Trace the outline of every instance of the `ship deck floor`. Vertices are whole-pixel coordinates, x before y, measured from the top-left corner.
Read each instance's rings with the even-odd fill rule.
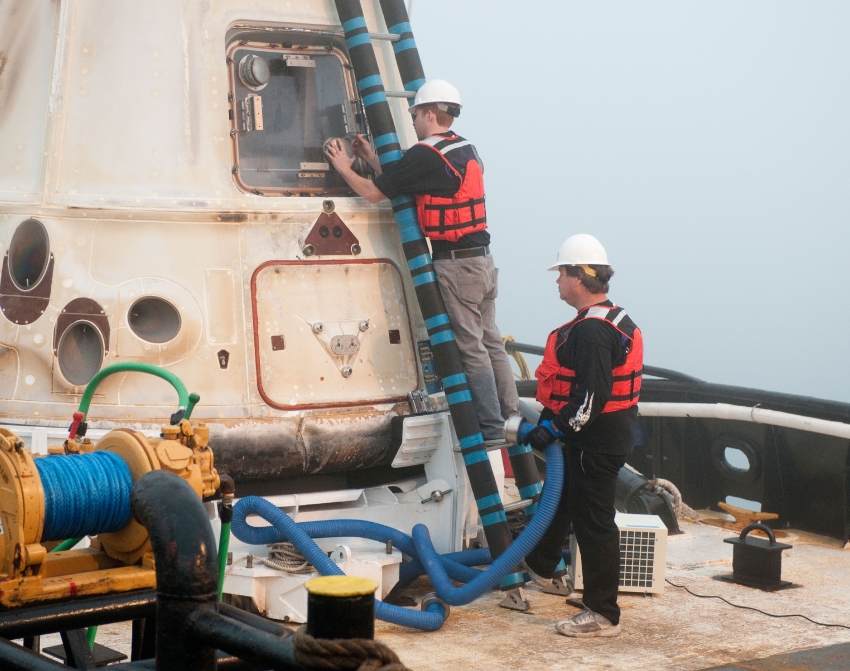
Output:
[[[553,623],[578,612],[562,598],[527,589],[526,596],[532,604],[531,612],[521,613],[499,608],[500,593],[493,592],[467,606],[454,608],[444,627],[436,633],[418,633],[382,622],[376,623],[376,638],[391,646],[412,671],[444,671],[451,668],[475,671],[562,669],[571,671],[605,669],[654,670],[700,670],[797,651],[850,642],[850,628],[828,628],[812,624],[801,618],[771,618],[756,612],[732,607],[717,599],[701,599],[667,584],[663,595],[648,597],[624,593],[620,596],[622,633],[618,638],[572,639],[557,634]],[[750,606],[774,614],[800,613],[820,622],[850,625],[850,551],[843,551],[838,540],[791,530],[790,538],[781,540],[795,546],[783,557],[783,579],[800,586],[770,593],[717,580],[716,576],[731,573],[732,546],[721,541],[732,534],[714,526],[682,522],[683,535],[672,537],[668,544],[667,579],[702,595],[719,595],[736,604]],[[850,667],[850,645],[816,656],[797,656],[774,666],[746,666],[742,668],[827,670]],[[431,590],[427,579],[421,579],[404,593],[417,598]],[[833,666],[838,654],[844,659],[843,666]]]
[[[380,621],[376,622],[376,638],[389,645],[412,671],[509,671],[626,669],[636,671],[728,669],[833,671],[850,667],[850,629],[820,627],[800,618],[772,618],[756,612],[732,607],[717,599],[701,599],[668,584],[662,596],[620,595],[622,633],[618,638],[570,639],[556,633],[553,623],[578,611],[562,598],[527,589],[526,594],[533,608],[525,613],[499,608],[500,593],[491,592],[470,605],[452,608],[450,616],[440,632],[418,632]],[[780,539],[795,546],[783,556],[783,578],[798,586],[770,593],[717,580],[717,576],[731,572],[732,546],[721,541],[731,533],[712,526],[682,521],[683,534],[669,539],[667,561],[667,579],[702,595],[720,595],[734,603],[760,609],[773,614],[802,614],[820,622],[850,625],[850,551],[842,551],[839,540],[791,530],[789,539]],[[125,623],[100,627],[97,642],[129,654],[131,625]],[[432,589],[427,579],[420,579],[402,592],[418,600]],[[60,642],[57,635],[42,638],[42,647]]]

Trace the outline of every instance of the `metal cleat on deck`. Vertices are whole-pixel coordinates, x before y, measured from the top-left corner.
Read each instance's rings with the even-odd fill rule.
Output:
[[[763,512],[758,512],[730,505],[724,502],[718,502],[718,506],[725,512],[733,516],[735,521],[712,518],[705,518],[700,520],[701,523],[719,527],[732,531],[740,532],[745,528],[755,523],[778,519],[779,515],[775,513]],[[785,532],[773,530],[773,535],[779,538],[783,538],[789,535]],[[760,536],[766,536],[760,529],[765,525],[760,525],[756,533]]]

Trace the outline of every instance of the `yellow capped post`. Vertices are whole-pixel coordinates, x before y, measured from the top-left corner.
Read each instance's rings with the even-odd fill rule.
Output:
[[[307,634],[318,639],[346,639],[361,638],[374,639],[375,596],[379,584],[372,579],[341,575],[314,578],[304,583],[308,593],[308,611]]]
[[[305,583],[305,587],[309,593],[320,596],[333,597],[347,597],[366,596],[370,594],[374,594],[378,587],[378,583],[372,579],[353,576],[323,576],[309,580]]]

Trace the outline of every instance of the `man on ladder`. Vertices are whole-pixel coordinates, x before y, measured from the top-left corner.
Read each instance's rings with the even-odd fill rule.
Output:
[[[339,141],[328,144],[327,154],[334,167],[356,193],[372,203],[406,194],[415,197],[420,228],[431,243],[434,269],[460,352],[477,417],[486,443],[491,446],[503,443],[504,419],[519,413],[519,400],[510,364],[495,319],[495,299],[497,295],[497,271],[490,253],[484,200],[483,165],[474,145],[449,129],[462,107],[457,89],[446,81],[432,79],[419,89],[409,110],[419,142],[408,150],[389,173],[383,173],[378,157],[364,137],[358,134],[353,143],[354,153],[368,163],[378,176],[373,181],[358,175],[351,167],[352,161]]]

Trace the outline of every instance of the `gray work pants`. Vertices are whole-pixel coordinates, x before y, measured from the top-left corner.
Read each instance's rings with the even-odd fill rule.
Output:
[[[440,259],[433,262],[439,286],[461,355],[463,367],[472,396],[474,408],[485,440],[503,439],[504,419],[519,412],[519,400],[510,363],[495,321],[495,302],[498,292],[498,270],[494,265],[492,255],[455,259]]]

